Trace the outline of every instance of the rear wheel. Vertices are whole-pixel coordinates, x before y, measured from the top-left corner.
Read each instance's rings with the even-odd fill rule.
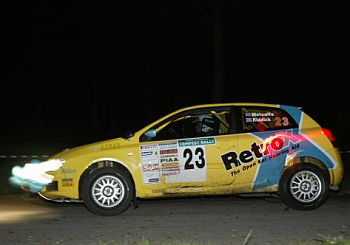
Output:
[[[279,193],[282,199],[286,204],[288,206],[294,209],[301,210],[310,210],[315,209],[319,207],[324,204],[328,197],[329,189],[329,182],[328,178],[322,169],[314,165],[310,164],[300,164],[287,169],[281,178],[280,183],[279,189]]]
[[[130,205],[134,195],[134,190],[131,179],[130,175],[125,171],[121,169],[115,168],[101,168],[96,170],[86,177],[86,179],[82,187],[82,198],[87,209],[93,213],[98,215],[102,215],[106,216],[119,214],[126,210]]]

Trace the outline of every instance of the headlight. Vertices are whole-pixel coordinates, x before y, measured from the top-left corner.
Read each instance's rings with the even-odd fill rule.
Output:
[[[54,176],[47,174],[47,172],[54,171],[58,170],[62,166],[65,161],[62,159],[52,159],[50,160],[35,164],[36,163],[29,163],[25,164],[23,168],[16,165],[12,170],[12,182],[22,186],[33,184],[38,185],[38,189],[40,189],[53,181]]]

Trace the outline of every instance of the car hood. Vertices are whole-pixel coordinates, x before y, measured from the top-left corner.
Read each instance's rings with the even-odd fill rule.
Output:
[[[117,138],[115,139],[107,140],[94,143],[88,144],[73,148],[64,150],[63,151],[58,153],[51,157],[52,158],[61,158],[66,159],[87,154],[89,154],[100,151],[104,150],[113,149],[119,148],[119,147],[127,142],[128,141],[122,138]]]

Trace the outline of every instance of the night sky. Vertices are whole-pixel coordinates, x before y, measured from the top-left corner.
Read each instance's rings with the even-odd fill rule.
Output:
[[[86,3],[82,1],[44,1],[10,2],[4,9],[9,16],[5,21],[2,38],[6,42],[2,46],[3,71],[1,81],[1,145],[6,145],[8,151],[30,145],[52,146],[62,148],[116,137],[128,130],[137,130],[163,115],[184,106],[215,102],[262,102],[300,106],[323,126],[331,130],[338,140],[341,149],[350,150],[349,140],[350,86],[349,18],[350,14],[348,1],[268,1],[248,0],[244,1],[210,0],[162,1],[158,0],[123,3]]]

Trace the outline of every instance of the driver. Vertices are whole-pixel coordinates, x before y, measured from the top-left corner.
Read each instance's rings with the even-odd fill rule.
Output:
[[[210,135],[214,134],[214,130],[215,120],[212,116],[206,114],[204,115],[199,115],[193,122],[196,133],[200,136],[205,135]]]

